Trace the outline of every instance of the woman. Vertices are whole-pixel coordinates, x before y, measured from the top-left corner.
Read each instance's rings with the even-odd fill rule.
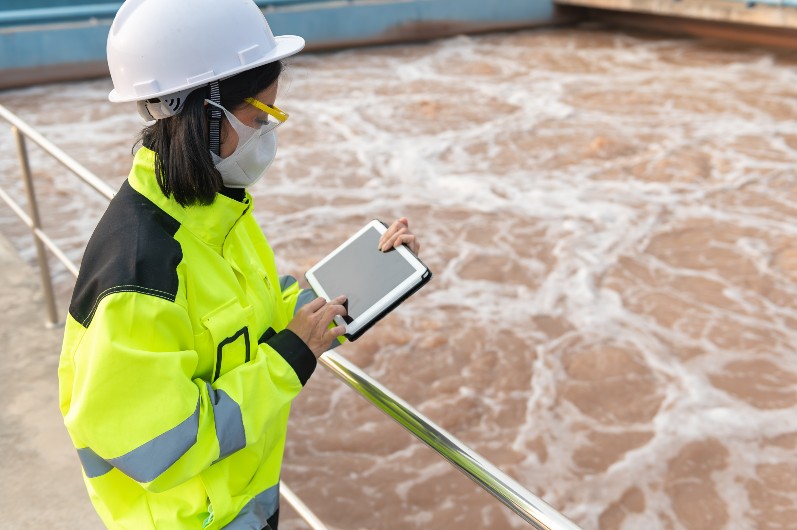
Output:
[[[328,302],[300,289],[294,278],[277,276],[272,252],[252,213],[252,198],[244,189],[257,181],[275,157],[275,128],[289,117],[275,106],[281,60],[303,49],[304,40],[294,36],[275,37],[252,0],[126,0],[116,16],[108,38],[108,60],[114,86],[111,101],[136,101],[141,115],[153,122],[144,129],[131,173],[111,203],[88,244],[70,306],[59,368],[60,404],[70,436],[78,451],[91,500],[107,527],[117,529],[225,528],[234,529],[277,528],[279,477],[290,403],[313,373],[317,359],[344,330],[332,318],[345,314],[343,297]],[[380,243],[385,249],[405,243],[417,252],[418,242],[404,219],[394,222]]]

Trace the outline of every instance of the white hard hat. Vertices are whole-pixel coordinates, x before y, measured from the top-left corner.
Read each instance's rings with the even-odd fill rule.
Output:
[[[180,112],[178,107],[169,108],[169,100],[177,97],[184,101],[186,95],[195,88],[295,54],[304,47],[304,38],[289,35],[274,37],[262,13],[252,0],[126,0],[115,16],[107,41],[107,58],[114,88],[108,96],[111,102],[141,101],[158,98],[166,103],[165,114]]]

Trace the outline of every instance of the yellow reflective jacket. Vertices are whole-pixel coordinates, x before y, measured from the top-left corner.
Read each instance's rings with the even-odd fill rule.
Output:
[[[154,152],[142,147],[136,155],[133,169],[96,228],[86,250],[69,309],[59,366],[60,406],[69,433],[79,455],[91,500],[104,523],[111,529],[262,528],[278,508],[278,485],[290,404],[315,369],[316,359],[304,343],[286,327],[300,305],[314,298],[312,291],[301,291],[293,277],[278,278],[272,251],[252,214],[252,199],[248,192],[243,202],[219,194],[211,205],[182,207],[161,192],[154,173]]]

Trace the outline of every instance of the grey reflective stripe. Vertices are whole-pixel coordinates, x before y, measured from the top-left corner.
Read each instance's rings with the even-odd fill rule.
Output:
[[[128,476],[141,483],[147,483],[153,481],[172,465],[196,443],[198,432],[200,408],[199,399],[194,413],[178,425],[137,448],[122,456],[107,461]]]
[[[294,315],[305,305],[313,300],[317,297],[312,289],[306,289],[299,292],[294,310]],[[297,283],[297,280],[291,276],[287,275],[280,277],[280,287],[282,292],[283,292]]]
[[[289,288],[297,282],[296,278],[289,275],[279,277],[280,290],[284,292],[285,290]]]
[[[260,529],[266,526],[268,518],[275,514],[279,506],[279,484],[277,484],[259,494],[245,505],[238,514],[234,520],[224,527],[225,530],[243,530]]]
[[[317,298],[315,292],[311,289],[307,289],[300,292],[297,298],[296,305],[294,309],[294,314],[305,305],[310,302]]]
[[[77,450],[81,463],[87,478],[95,478],[104,475],[114,467],[99,456],[91,448],[87,447]]]
[[[216,434],[220,449],[219,460],[246,446],[246,439],[240,406],[225,392],[219,389],[213,389],[210,384],[206,382],[210,399],[213,409]]]

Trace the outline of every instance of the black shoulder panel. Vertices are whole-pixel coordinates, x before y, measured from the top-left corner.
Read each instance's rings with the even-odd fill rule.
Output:
[[[119,192],[112,200],[89,240],[82,262],[69,309],[71,316],[85,327],[89,325],[99,303],[106,296],[115,292],[132,291],[163,298],[174,301],[178,287],[177,267],[182,259],[181,245],[173,238],[180,224],[148,199],[136,191],[125,181]]]

